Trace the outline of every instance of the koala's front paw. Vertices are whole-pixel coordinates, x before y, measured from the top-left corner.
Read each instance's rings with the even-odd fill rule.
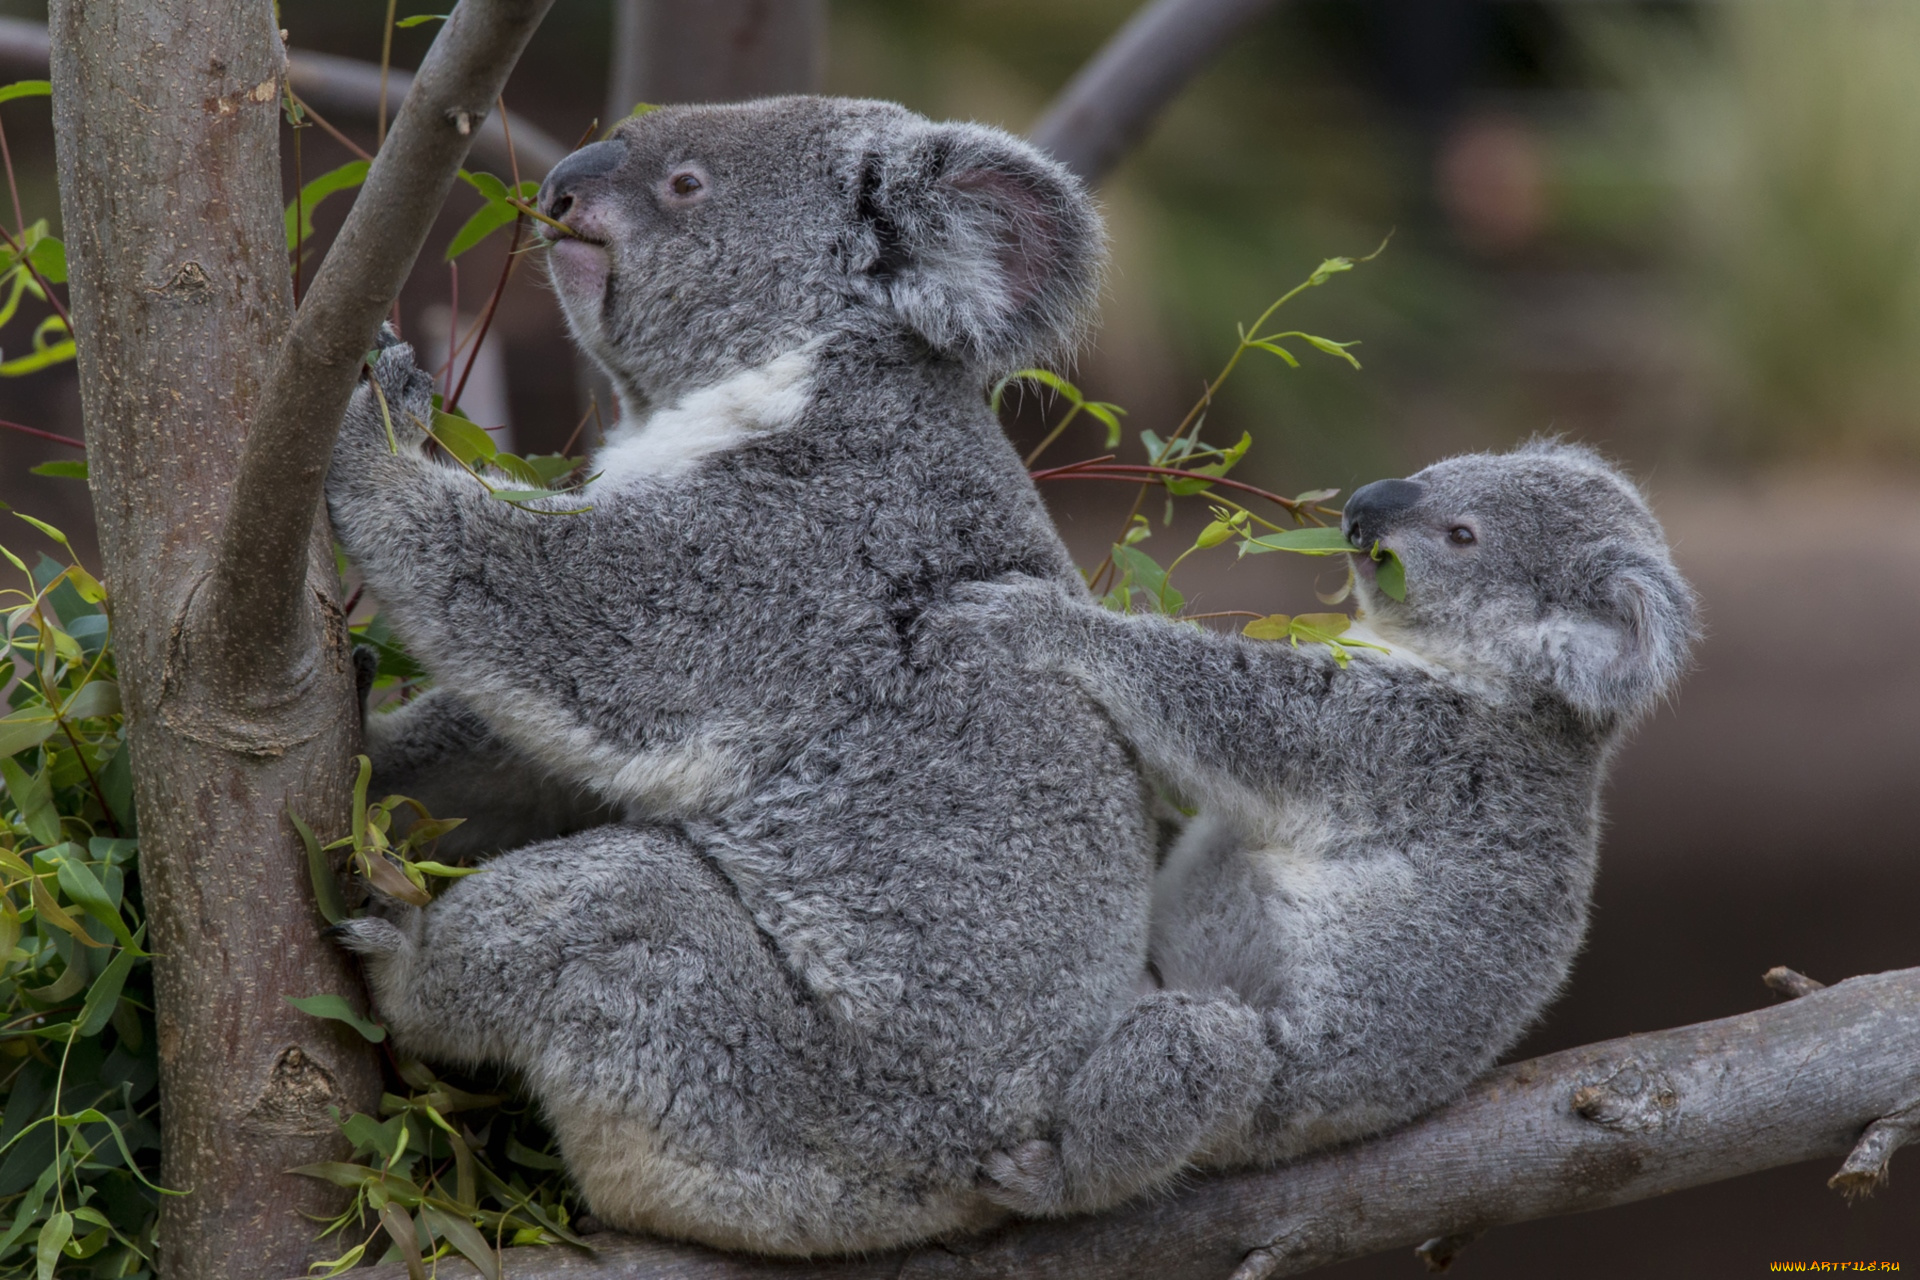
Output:
[[[982,1163],[978,1189],[990,1201],[1025,1216],[1036,1217],[1058,1212],[1067,1196],[1065,1171],[1058,1144],[1035,1138],[1007,1151],[991,1153]]]
[[[426,439],[425,429],[432,416],[433,377],[415,363],[412,347],[400,340],[389,326],[382,325],[376,356],[366,377],[356,389],[342,424],[335,453],[336,464],[343,455],[370,448],[391,454],[396,446],[402,451],[417,451]]]
[[[373,916],[345,920],[325,930],[324,934],[346,950],[373,961],[389,961],[408,950],[410,944],[404,932],[390,921]]]

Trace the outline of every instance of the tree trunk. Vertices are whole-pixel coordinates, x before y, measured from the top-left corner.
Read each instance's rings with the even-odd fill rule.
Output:
[[[316,1254],[314,1225],[301,1216],[337,1210],[345,1193],[285,1170],[346,1152],[328,1107],[372,1111],[380,1093],[374,1051],[343,1027],[295,1012],[282,997],[336,992],[358,999],[359,979],[320,934],[303,852],[284,814],[292,809],[326,835],[344,828],[358,727],[346,634],[324,529],[311,536],[305,602],[288,636],[220,659],[228,617],[187,614],[223,522],[246,431],[292,314],[278,181],[279,101],[285,58],[265,0],[52,0],[50,22],[57,156],[93,497],[109,588],[141,826],[141,872],[154,961],[162,1096],[162,1184],[189,1194],[162,1202],[161,1274],[176,1280],[293,1274]]]

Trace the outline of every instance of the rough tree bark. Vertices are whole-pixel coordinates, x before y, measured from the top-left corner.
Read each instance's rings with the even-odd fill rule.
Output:
[[[377,63],[290,48],[288,80],[295,93],[332,123],[357,122],[371,124],[376,118],[382,98],[380,67]],[[497,114],[488,116],[473,139],[472,156],[498,174],[508,174],[513,158],[528,177],[542,174],[565,156],[566,146],[515,113],[512,123],[512,156],[507,145],[507,132]],[[48,66],[49,38],[44,26],[24,19],[0,18],[0,78],[45,75]],[[390,105],[402,101],[412,86],[412,73],[395,67],[389,74],[385,92]]]
[[[142,833],[141,868],[154,962],[161,1071],[164,1184],[190,1193],[162,1202],[161,1269],[170,1280],[236,1280],[293,1271],[315,1254],[308,1214],[337,1205],[339,1192],[284,1171],[344,1151],[328,1105],[372,1111],[380,1091],[373,1052],[342,1027],[294,1012],[282,997],[359,990],[354,972],[318,934],[303,853],[284,814],[293,809],[324,832],[344,829],[358,719],[328,540],[314,519],[333,432],[379,317],[397,292],[472,136],[550,0],[467,0],[445,26],[373,174],[293,330],[278,167],[279,95],[286,60],[267,4],[254,0],[53,0],[49,22],[57,155],[91,484],[112,608]]]
[[[1414,1246],[1440,1264],[1495,1225],[1598,1209],[1800,1161],[1849,1156],[1829,1184],[1852,1195],[1882,1179],[1893,1150],[1920,1132],[1920,968],[1851,979],[1834,987],[1771,980],[1777,990],[1807,992],[1789,1004],[1707,1023],[1595,1044],[1499,1068],[1447,1108],[1392,1134],[1274,1170],[1204,1179],[1173,1195],[1147,1198],[1095,1218],[1018,1224],[987,1236],[850,1260],[769,1261],[650,1239],[596,1236],[597,1257],[562,1248],[508,1250],[504,1275],[520,1280],[863,1280],[1270,1280],[1387,1249]],[[360,1273],[367,1280],[403,1280],[403,1269],[384,1266]],[[448,1279],[475,1274],[464,1263],[439,1264]]]

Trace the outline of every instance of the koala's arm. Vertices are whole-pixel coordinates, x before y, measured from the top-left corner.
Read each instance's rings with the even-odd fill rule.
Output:
[[[494,733],[487,723],[446,689],[435,689],[392,711],[369,714],[364,725],[365,746],[374,766],[373,784],[376,794],[400,794],[418,801],[437,818],[462,818],[464,824],[439,839],[435,853],[443,860],[487,855],[616,820],[616,811],[581,786],[556,777]],[[395,817],[405,822],[413,812],[403,808]]]
[[[1030,664],[1069,673],[1104,707],[1149,769],[1195,795],[1219,795],[1228,787],[1266,795],[1283,785],[1289,766],[1304,753],[1318,749],[1324,708],[1340,685],[1377,678],[1358,657],[1343,671],[1324,646],[1248,640],[1157,617],[1119,614],[1075,597],[1054,584],[1030,580],[967,587],[957,612],[984,623],[992,636]]]
[[[647,526],[631,519],[610,530],[597,514],[536,514],[491,497],[474,479],[450,463],[427,457],[421,423],[431,414],[431,378],[414,366],[410,349],[397,343],[381,351],[370,379],[356,391],[340,429],[326,487],[335,533],[396,627],[437,680],[494,729],[513,724],[513,743],[571,782],[586,778],[568,762],[615,733],[619,725],[592,722],[575,693],[581,672],[556,666],[568,656],[546,640],[577,625],[580,616],[620,605],[581,587],[585,565],[615,557],[646,564],[646,545],[610,547],[611,540],[644,541]],[[604,683],[619,677],[591,654],[575,654]]]

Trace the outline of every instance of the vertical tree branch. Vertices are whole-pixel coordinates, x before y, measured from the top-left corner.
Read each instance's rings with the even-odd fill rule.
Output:
[[[413,264],[477,131],[552,0],[463,0],[448,19],[413,81],[391,131],[342,230],[318,271],[275,363],[246,442],[227,517],[219,534],[206,604],[227,619],[217,634],[231,656],[297,672],[311,639],[302,632],[311,617],[303,569],[338,422],[352,392],[364,354]]]

